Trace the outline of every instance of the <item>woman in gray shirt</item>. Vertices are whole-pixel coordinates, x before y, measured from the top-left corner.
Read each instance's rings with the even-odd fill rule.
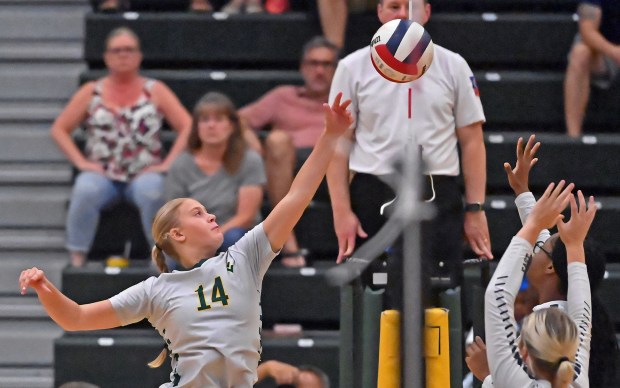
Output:
[[[165,195],[167,200],[186,197],[195,199],[216,216],[225,240],[218,251],[224,251],[233,244],[261,220],[260,213],[266,177],[262,159],[259,154],[248,148],[244,139],[238,114],[231,100],[221,93],[209,92],[198,101],[193,112],[193,121],[188,143],[188,150],[177,157],[168,173],[165,184]]]

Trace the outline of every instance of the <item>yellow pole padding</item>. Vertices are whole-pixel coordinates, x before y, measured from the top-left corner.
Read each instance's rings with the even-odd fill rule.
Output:
[[[441,308],[425,309],[425,349],[426,371],[426,388],[443,388],[450,387],[450,369],[449,346],[448,310]]]
[[[401,341],[400,336],[400,312],[397,310],[386,310],[381,313],[380,328],[379,360],[378,365],[378,375],[377,388],[401,388],[401,352],[400,345]]]

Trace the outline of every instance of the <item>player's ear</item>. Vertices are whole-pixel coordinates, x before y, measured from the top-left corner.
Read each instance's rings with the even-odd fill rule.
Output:
[[[169,233],[170,238],[178,242],[182,242],[185,241],[186,237],[180,230],[179,228],[172,228]]]
[[[555,274],[555,269],[552,262],[550,262],[545,268],[545,273],[548,274]]]

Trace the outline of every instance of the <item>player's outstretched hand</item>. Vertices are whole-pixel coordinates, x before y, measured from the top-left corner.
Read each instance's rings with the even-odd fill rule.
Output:
[[[575,188],[573,183],[566,185],[566,181],[562,180],[556,185],[551,183],[537,202],[527,220],[523,228],[530,228],[537,234],[543,229],[549,229],[555,226],[564,217],[561,213],[566,207],[572,195],[572,190]]]
[[[36,267],[32,267],[21,272],[19,279],[20,291],[22,295],[26,294],[27,288],[31,287],[36,290],[38,290],[44,284],[46,279],[44,271]]]
[[[582,245],[586,237],[597,211],[597,207],[594,201],[594,197],[590,195],[588,205],[586,206],[585,198],[581,190],[578,190],[577,197],[578,195],[579,205],[572,194],[570,197],[570,203],[571,213],[569,221],[565,222],[562,221],[558,222],[558,231],[562,240],[567,247],[575,244]]]
[[[474,341],[466,347],[466,355],[465,360],[468,367],[474,376],[480,381],[484,381],[487,376],[491,374],[488,362],[486,345],[480,336],[476,336]]]
[[[504,168],[506,172],[510,186],[517,196],[525,192],[529,191],[529,172],[538,161],[535,155],[539,148],[541,143],[540,142],[536,142],[535,135],[531,135],[524,147],[523,144],[523,139],[521,136],[518,140],[516,148],[516,160],[514,169],[509,162],[504,162]]]
[[[351,103],[351,99],[341,102],[342,96],[342,92],[337,94],[332,105],[326,104],[328,103],[323,104],[324,108],[325,122],[326,127],[325,129],[327,133],[342,135],[350,126],[354,122],[351,113],[346,109]]]

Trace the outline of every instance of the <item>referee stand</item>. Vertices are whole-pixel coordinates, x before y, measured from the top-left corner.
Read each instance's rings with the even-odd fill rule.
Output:
[[[386,340],[381,313],[398,312],[400,321],[400,310],[383,310],[384,289],[375,290],[365,285],[358,278],[341,288],[340,327],[340,386],[344,388],[365,387],[384,387],[401,386],[385,383],[386,377],[390,381],[395,381],[395,376],[389,376],[394,371],[393,366],[388,366],[389,373],[380,367],[382,357],[392,358],[395,353],[401,358],[402,349],[389,349],[394,343],[392,336],[396,336],[398,345],[402,344],[402,337],[400,331],[396,333],[390,332]],[[434,359],[439,366],[434,366],[431,370],[438,371],[436,375],[428,375],[426,387],[445,387],[444,379],[439,383],[440,376],[449,376],[450,387],[462,387],[464,358],[463,351],[463,322],[469,317],[463,317],[461,304],[466,303],[472,314],[476,335],[483,335],[484,316],[481,302],[484,292],[483,286],[475,284],[465,288],[470,292],[468,301],[462,301],[462,287],[444,288],[448,280],[434,278],[432,282],[432,292],[435,300],[439,301],[436,309],[428,309],[427,312],[437,310],[445,311],[446,319],[446,327],[441,329],[446,331],[435,335],[438,350],[441,342],[448,340],[448,355],[438,352],[426,353],[427,361],[432,364]],[[483,264],[468,264],[467,271],[480,274]],[[433,347],[426,338],[426,350]],[[386,350],[383,341],[391,343]],[[379,350],[389,353],[386,357]]]
[[[388,376],[385,384],[385,373],[394,373],[393,365],[388,366],[388,372],[380,368],[384,347],[384,331],[382,319],[383,305],[384,289],[375,290],[362,284],[359,277],[341,287],[340,326],[340,361],[339,376],[341,388],[368,387],[396,387],[401,385],[392,385],[395,380],[400,381],[402,377]],[[446,387],[442,376],[449,376],[449,387],[461,387],[466,367],[464,367],[464,327],[472,325],[474,336],[484,337],[484,292],[489,279],[490,266],[487,260],[471,259],[464,262],[463,286],[448,288],[451,279],[443,278],[431,278],[431,287],[432,299],[438,301],[437,308],[445,311],[447,316],[447,331],[434,339],[441,342],[447,339],[449,344],[448,364],[444,358],[439,361],[440,367],[433,367],[432,371],[439,371],[436,375],[426,374],[426,387]],[[404,349],[387,349],[389,359],[395,352],[401,359]],[[433,359],[438,359],[439,354],[434,352],[430,355],[426,352],[427,362],[434,363]],[[399,329],[396,344],[403,345],[402,335]],[[378,380],[383,374],[383,382],[377,386]],[[426,338],[426,351],[431,346]],[[480,382],[475,382],[476,387],[482,386]],[[395,343],[388,337],[387,342]],[[403,363],[399,362],[398,371]],[[428,364],[426,370],[428,374]]]
[[[377,293],[371,296],[360,278],[369,278],[365,273],[377,257],[388,251],[389,271],[392,278],[386,291],[388,303],[401,308],[400,340],[393,343],[401,345],[401,350],[391,352],[401,355],[401,376],[390,376],[396,387],[422,387],[424,380],[424,304],[430,297],[429,292],[433,285],[450,284],[450,279],[444,283],[442,278],[432,281],[423,279],[420,255],[420,224],[422,220],[431,218],[434,214],[433,206],[421,201],[419,192],[421,176],[418,172],[420,167],[420,149],[410,143],[403,154],[403,161],[396,166],[396,171],[400,174],[396,200],[390,207],[391,215],[381,229],[370,239],[357,249],[347,262],[328,271],[327,279],[330,284],[341,286],[341,320],[340,379],[342,388],[384,386],[376,379],[377,373],[361,372],[368,368],[376,371],[378,363],[374,361],[379,348],[377,338],[380,332],[376,328],[380,315],[376,313],[380,301]],[[444,294],[444,299],[450,302],[450,306],[460,306],[460,290]],[[438,339],[449,337],[448,322]],[[382,278],[381,271],[376,271],[370,276],[373,280]],[[458,319],[452,326],[455,331],[461,329]],[[461,333],[452,336],[460,342]],[[454,351],[458,354],[462,352],[462,347]],[[438,353],[447,353],[447,347]],[[460,378],[463,373],[453,373]],[[460,316],[460,307],[455,314]]]

